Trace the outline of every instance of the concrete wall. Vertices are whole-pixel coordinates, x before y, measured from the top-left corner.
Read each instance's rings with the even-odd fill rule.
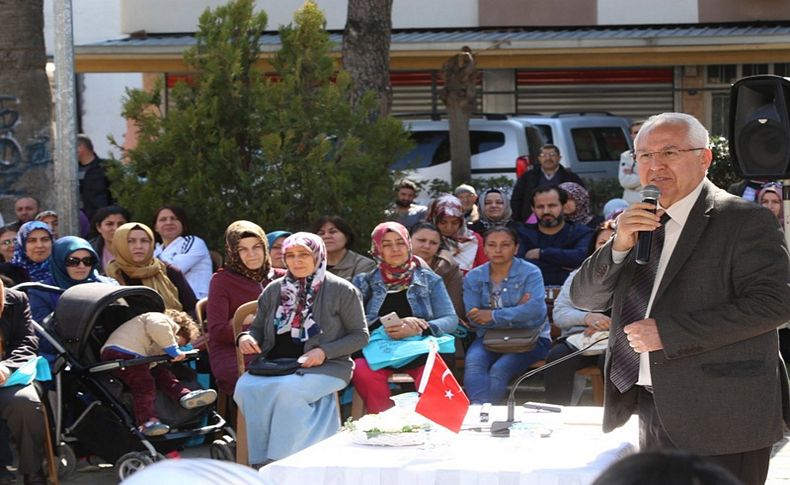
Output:
[[[598,25],[652,24],[696,23],[698,18],[698,5],[696,1],[684,0],[663,0],[659,2],[652,0],[597,0],[597,9]]]
[[[214,8],[227,2],[223,0],[120,0],[122,31],[128,33],[143,30],[150,33],[183,33],[196,31],[200,15],[207,8]],[[478,0],[394,0],[393,9],[393,27],[398,28],[413,28],[474,27],[478,25]],[[279,26],[291,23],[295,11],[304,4],[304,0],[256,0],[256,10],[263,10],[267,13],[268,21],[267,29],[276,30]],[[328,30],[342,30],[346,24],[347,0],[317,0],[317,4],[325,13]]]

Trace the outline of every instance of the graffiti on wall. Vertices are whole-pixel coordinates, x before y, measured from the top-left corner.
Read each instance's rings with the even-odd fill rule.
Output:
[[[15,137],[15,129],[21,121],[18,111],[14,109],[19,102],[18,97],[7,95],[0,95],[0,173],[7,174],[20,174],[35,166],[52,163],[53,159],[49,149],[49,137],[46,130],[28,139],[23,147]]]

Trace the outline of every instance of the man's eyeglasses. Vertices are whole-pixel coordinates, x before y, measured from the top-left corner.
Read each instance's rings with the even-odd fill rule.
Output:
[[[678,160],[680,157],[681,153],[695,151],[704,150],[707,148],[703,147],[701,148],[679,149],[671,149],[642,153],[635,153],[632,158],[638,163],[646,164],[656,160],[663,162],[672,162]]]
[[[13,239],[8,239],[0,241],[0,244],[4,246],[12,246],[15,244],[15,240]]]
[[[70,257],[66,258],[65,263],[66,267],[78,267],[81,263],[87,267],[92,267],[96,263],[96,259],[92,256],[88,256],[83,258]]]

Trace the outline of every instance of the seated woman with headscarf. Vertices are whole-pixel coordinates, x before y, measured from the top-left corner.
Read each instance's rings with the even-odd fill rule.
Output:
[[[106,275],[115,279],[120,285],[140,285],[149,287],[155,290],[162,296],[166,308],[186,311],[194,316],[194,311],[197,300],[194,293],[182,272],[177,268],[154,258],[154,236],[150,228],[144,224],[136,222],[130,222],[119,227],[113,236],[113,250],[116,257],[106,266]]]
[[[469,228],[477,233],[482,235],[490,228],[503,226],[515,228],[517,222],[512,219],[512,211],[508,197],[501,190],[493,188],[485,190],[478,199],[479,211],[480,215],[477,221],[469,225]]]
[[[65,236],[60,238],[53,244],[52,253],[49,259],[49,265],[52,276],[51,284],[63,290],[68,289],[78,284],[93,282],[100,282],[118,285],[112,278],[102,276],[98,273],[99,259],[97,254],[89,242],[79,237],[73,236]],[[45,318],[54,311],[61,293],[35,289],[31,289],[28,293],[33,319],[42,324]]]
[[[285,265],[282,256],[282,246],[286,238],[292,234],[291,232],[280,230],[276,230],[266,234],[272,267],[274,268],[285,269]]]
[[[603,221],[603,217],[592,213],[589,193],[585,188],[578,184],[573,182],[566,182],[559,184],[559,187],[567,192],[568,196],[568,200],[563,206],[563,211],[566,221],[572,222],[576,224],[585,225],[593,229],[597,228]]]
[[[413,255],[410,239],[406,227],[396,222],[384,222],[375,227],[371,237],[372,241],[371,254],[378,263],[376,270],[355,276],[353,282],[362,294],[370,330],[377,332],[373,339],[383,338],[397,342],[420,336],[440,336],[451,333],[457,328],[458,318],[442,279]],[[363,400],[369,413],[378,413],[392,407],[388,378],[395,371],[409,373],[417,383],[421,377],[426,355],[421,355],[414,360],[396,368],[385,367],[374,370],[365,357],[356,358],[353,383]],[[383,327],[379,318],[394,312],[400,319],[401,325]]]
[[[302,366],[296,373],[279,376],[255,376],[245,372],[237,382],[234,398],[244,415],[247,427],[249,463],[257,465],[284,458],[336,433],[341,427],[334,394],[348,385],[353,367],[350,355],[365,346],[369,338],[360,295],[350,283],[326,271],[326,250],[322,239],[314,234],[299,232],[287,238],[283,246],[287,274],[269,284],[260,296],[256,315],[248,332],[238,336],[238,347],[243,354],[261,354],[270,359],[289,357],[298,359]]]
[[[41,221],[29,221],[20,227],[16,237],[16,243],[14,249],[14,254],[10,262],[0,265],[0,273],[13,281],[14,285],[27,282],[53,283],[48,259],[52,251],[53,238],[49,225]]]
[[[467,228],[465,223],[462,203],[458,198],[452,195],[444,195],[432,200],[428,207],[426,220],[434,224],[439,230],[442,235],[443,243],[443,248],[450,252],[464,275],[473,268],[485,263],[487,259],[483,250],[483,239],[479,234]]]
[[[272,280],[285,274],[283,270],[273,269],[263,229],[258,225],[248,221],[240,220],[229,225],[225,233],[225,259],[223,268],[218,269],[211,279],[206,313],[209,339],[209,360],[212,374],[216,380],[218,388],[227,395],[233,395],[238,374],[233,326],[233,318],[236,311],[242,304],[259,298],[263,290]],[[249,356],[247,363],[253,358]]]

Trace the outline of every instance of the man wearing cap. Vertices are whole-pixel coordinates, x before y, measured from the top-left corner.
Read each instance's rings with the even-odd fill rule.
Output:
[[[479,213],[477,205],[478,196],[474,187],[468,184],[460,184],[454,191],[454,195],[461,201],[464,212],[464,220],[468,227],[479,220]]]

